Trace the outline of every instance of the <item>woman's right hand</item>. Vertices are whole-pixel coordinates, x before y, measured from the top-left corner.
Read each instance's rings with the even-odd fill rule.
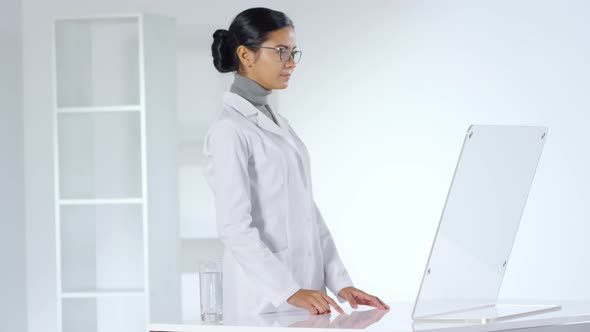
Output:
[[[336,309],[342,315],[344,312],[336,302],[325,293],[322,291],[318,290],[300,289],[290,297],[287,301],[290,304],[307,310],[311,314],[315,315],[319,314],[330,313],[330,305]]]

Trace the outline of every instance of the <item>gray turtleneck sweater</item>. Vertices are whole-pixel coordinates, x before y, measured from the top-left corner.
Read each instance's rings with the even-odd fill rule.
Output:
[[[234,77],[234,81],[230,89],[230,92],[236,93],[250,102],[259,110],[264,114],[270,118],[273,122],[277,123],[268,104],[268,95],[270,95],[273,90],[268,90],[260,85],[255,81],[236,72]]]

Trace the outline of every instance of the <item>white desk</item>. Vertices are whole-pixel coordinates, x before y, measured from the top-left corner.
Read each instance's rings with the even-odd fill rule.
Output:
[[[236,332],[273,331],[283,331],[286,327],[295,328],[316,328],[319,332],[328,329],[366,329],[374,331],[403,332],[431,332],[435,331],[444,332],[505,331],[516,329],[524,329],[517,332],[555,332],[559,331],[574,332],[590,331],[590,302],[577,302],[543,301],[542,303],[562,304],[562,310],[522,318],[486,324],[414,323],[411,317],[413,303],[388,303],[392,309],[385,311],[362,306],[355,310],[346,305],[342,307],[347,314],[342,316],[333,310],[332,314],[316,315],[310,315],[304,312],[296,312],[265,314],[236,320],[226,317],[223,325],[203,325],[199,322],[168,322],[154,323],[149,326],[150,331],[192,332],[205,331]]]

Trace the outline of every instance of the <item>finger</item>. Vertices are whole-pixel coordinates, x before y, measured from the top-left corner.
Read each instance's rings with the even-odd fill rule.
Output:
[[[347,292],[347,293],[342,294],[344,295],[343,297],[348,301],[352,308],[356,309],[357,307],[358,309],[358,304],[357,302],[351,294]]]
[[[301,307],[302,307],[308,311],[311,315],[313,315],[317,314],[318,311],[317,310],[313,304],[309,299],[307,296],[306,298],[302,299]]]
[[[338,305],[336,301],[327,295],[325,295],[325,298],[328,302],[338,313],[343,314],[344,314],[344,312],[342,308]]]
[[[375,296],[369,295],[367,293],[367,299],[366,297],[367,304],[376,308],[382,309],[386,309],[385,308]]]
[[[375,300],[374,304],[375,303],[377,308],[385,310],[386,309],[387,309],[385,305],[377,298],[375,296]]]
[[[390,309],[390,307],[380,299],[377,297],[376,297],[378,301],[382,304],[385,309]]]
[[[318,310],[318,314],[323,314],[326,310],[325,304],[324,306],[317,298],[313,297],[312,297],[311,301],[310,301],[314,307]]]
[[[360,292],[353,294],[353,296],[357,302],[357,303],[361,304],[370,305],[377,303],[377,302],[376,298],[372,295],[369,294],[362,291],[358,291]]]
[[[316,297],[319,302],[321,303],[324,308],[325,312],[331,313],[331,308],[328,301],[325,300],[324,295],[326,294],[318,293]]]
[[[338,304],[331,298],[328,295],[324,294],[324,299],[333,307],[341,314],[345,313],[344,312]]]
[[[375,303],[375,306],[380,309],[386,309],[386,305],[377,297],[375,296],[371,296],[372,298],[373,303]]]
[[[351,306],[355,309],[359,308],[358,307],[358,301],[354,298],[355,297],[351,295],[350,297],[351,301]]]
[[[316,308],[314,307],[312,303],[306,303],[304,306],[307,311],[312,315],[316,315],[318,313]]]

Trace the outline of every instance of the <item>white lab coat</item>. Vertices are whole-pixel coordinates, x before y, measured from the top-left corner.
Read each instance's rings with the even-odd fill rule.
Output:
[[[236,317],[273,312],[302,310],[285,301],[300,288],[325,291],[326,286],[335,294],[345,287],[354,285],[339,256],[332,237],[313,199],[310,172],[309,156],[305,146],[282,116],[273,111],[279,126],[240,95],[230,92],[225,92],[223,108],[207,133],[204,143],[203,152],[205,159],[204,175],[215,196],[217,227],[219,236],[224,245],[223,272],[223,308],[225,317]],[[341,304],[345,300],[338,297]]]

